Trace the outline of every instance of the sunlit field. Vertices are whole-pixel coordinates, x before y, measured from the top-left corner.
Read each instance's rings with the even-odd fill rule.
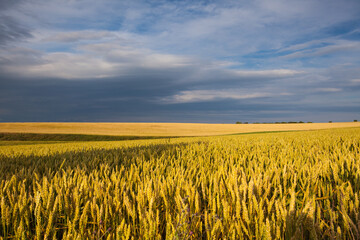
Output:
[[[230,134],[253,132],[276,131],[303,130],[311,130],[332,128],[353,127],[360,127],[360,122],[339,122],[335,123],[314,123],[280,124],[212,124],[178,123],[0,123],[0,132],[17,133],[48,133],[75,134],[85,134],[131,136],[202,136]]]
[[[360,128],[343,128],[311,131],[248,134],[224,136],[127,140],[119,141],[2,141],[0,148],[0,206],[1,210],[0,239],[360,239],[359,195],[360,191]]]

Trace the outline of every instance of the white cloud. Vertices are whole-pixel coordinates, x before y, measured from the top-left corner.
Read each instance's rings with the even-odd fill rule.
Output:
[[[288,77],[293,76],[304,72],[302,71],[293,70],[287,69],[275,69],[271,70],[233,70],[232,72],[236,74],[237,76],[242,77],[255,77],[259,78],[260,77],[265,78],[284,77]]]
[[[316,88],[318,89],[314,89],[318,92],[339,92],[343,90],[340,88]]]
[[[50,77],[70,79],[82,79],[112,77],[129,74],[140,74],[143,69],[150,69],[162,72],[175,69],[187,72],[187,78],[181,81],[195,81],[193,82],[206,81],[210,78],[218,77],[228,77],[241,79],[256,78],[261,79],[291,77],[303,72],[290,69],[244,70],[228,69],[235,66],[239,63],[228,61],[205,60],[192,56],[179,55],[159,52],[143,47],[139,42],[135,43],[130,40],[135,37],[130,34],[125,34],[106,31],[78,31],[76,32],[58,32],[50,39],[50,33],[44,32],[36,37],[39,39],[41,35],[46,45],[46,41],[68,41],[77,42],[72,44],[73,48],[68,52],[63,51],[51,52],[44,52],[27,48],[19,48],[3,50],[2,54],[4,59],[0,68],[7,72],[17,75],[27,77]],[[84,39],[95,39],[99,36],[100,42],[90,43],[88,41],[82,42],[77,40]],[[115,36],[121,36],[115,39],[104,39],[101,37]]]
[[[167,70],[183,68],[190,66],[196,65],[195,59],[189,57],[155,52],[148,49],[136,48],[129,46],[121,46],[112,42],[107,43],[90,44],[79,47],[80,52],[54,52],[46,53],[23,48],[19,49],[15,49],[3,50],[4,56],[0,59],[2,64],[1,68],[3,71],[24,77],[50,77],[70,79],[82,79],[112,77],[130,73],[134,74],[134,69],[142,70],[140,69]]]
[[[36,65],[23,69],[23,72],[27,75],[35,77],[52,77],[69,79],[90,78],[94,78],[111,77],[114,72],[115,65],[102,60],[101,58],[90,57],[85,55],[80,55],[68,53],[51,53],[43,56],[43,63]]]
[[[236,90],[233,89],[229,90],[200,90],[182,91],[178,94],[169,97],[163,98],[159,101],[166,104],[183,103],[200,102],[204,102],[217,100],[222,99],[232,99],[236,100],[247,99],[260,98],[277,96],[282,95],[289,95],[289,93],[283,93],[277,94],[265,92],[256,92],[250,93],[243,90]]]

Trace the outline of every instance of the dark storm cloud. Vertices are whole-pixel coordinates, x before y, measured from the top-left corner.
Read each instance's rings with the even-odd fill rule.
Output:
[[[165,80],[157,78],[134,81],[133,78],[119,80],[117,79],[99,79],[83,81],[68,81],[61,79],[25,80],[11,79],[2,77],[0,81],[0,115],[1,121],[44,121],[45,118],[49,121],[75,121],[95,121],[99,120],[108,121],[112,119],[119,120],[141,113],[154,113],[158,110],[157,105],[152,102],[155,96],[166,96],[173,93],[177,90],[168,85]]]
[[[71,81],[60,79],[44,79],[40,80],[28,79],[16,79],[8,77],[0,77],[0,121],[140,121],[205,122],[263,121],[312,121],[316,115],[320,113],[325,114],[329,112],[347,113],[360,110],[358,106],[347,106],[341,103],[336,106],[329,106],[325,103],[321,105],[303,104],[303,99],[310,96],[293,96],[263,97],[252,99],[216,99],[212,101],[172,104],[164,104],[157,99],[176,94],[180,91],[189,88],[189,84],[179,84],[176,79],[154,77],[148,76],[142,79],[133,77],[123,78],[94,79]],[[299,101],[294,101],[297,97]]]
[[[146,79],[136,79],[132,78],[122,79],[99,79],[83,81],[68,81],[61,79],[25,80],[11,79],[2,77],[0,83],[2,87],[0,90],[0,115],[1,121],[44,121],[45,118],[48,121],[129,121],[134,118],[138,121],[160,120],[175,121],[174,116],[185,114],[183,120],[179,119],[179,121],[186,121],[186,114],[191,115],[202,112],[213,111],[220,108],[224,111],[230,110],[234,104],[230,101],[226,102],[216,102],[209,104],[199,103],[192,105],[185,104],[173,105],[166,105],[157,103],[156,100],[160,97],[164,97],[175,94],[179,89],[186,88],[187,85],[175,84],[167,79],[146,77]],[[152,116],[143,118],[140,116]],[[247,108],[255,107],[250,105]]]

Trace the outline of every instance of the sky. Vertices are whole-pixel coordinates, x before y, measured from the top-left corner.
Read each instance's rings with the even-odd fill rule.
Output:
[[[319,122],[360,120],[360,0],[354,0],[199,0],[186,1],[172,0],[133,0],[129,1],[113,0],[0,0],[0,122],[180,122],[226,123],[245,122],[308,121]]]

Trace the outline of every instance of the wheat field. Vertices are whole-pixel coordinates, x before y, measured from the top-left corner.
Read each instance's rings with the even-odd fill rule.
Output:
[[[204,136],[230,134],[254,132],[277,131],[311,130],[332,128],[355,127],[360,127],[360,122],[337,122],[335,123],[315,123],[281,124],[218,124],[184,123],[0,123],[0,132],[15,133],[48,133],[75,134],[117,135],[122,136]]]
[[[129,141],[53,143],[44,151],[45,144],[20,145],[8,145],[0,152],[0,239],[360,239],[360,127],[311,131],[189,138],[133,140]],[[21,149],[15,155],[16,148]]]

